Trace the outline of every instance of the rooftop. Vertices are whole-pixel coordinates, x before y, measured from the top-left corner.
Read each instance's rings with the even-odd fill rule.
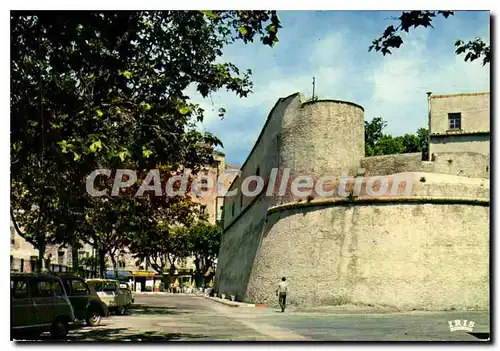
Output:
[[[430,96],[432,98],[445,98],[463,96],[471,96],[488,95],[491,93],[489,92],[474,92],[472,93],[462,93],[448,94],[444,94],[432,95],[432,92]]]

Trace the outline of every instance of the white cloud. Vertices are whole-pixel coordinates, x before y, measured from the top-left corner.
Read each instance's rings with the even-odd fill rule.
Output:
[[[319,86],[327,87],[338,86],[340,82],[345,76],[342,70],[331,66],[333,57],[340,67],[344,58],[340,54],[340,49],[344,44],[340,33],[336,33],[316,42],[311,52],[308,56],[309,65],[305,67],[292,68],[285,70],[273,63],[269,62],[268,57],[259,60],[262,64],[263,68],[256,65],[252,79],[254,85],[253,92],[245,98],[239,98],[234,93],[223,91],[212,95],[214,107],[209,99],[202,99],[192,86],[187,93],[208,112],[202,126],[209,129],[217,124],[222,123],[216,112],[218,107],[223,106],[227,111],[228,116],[235,112],[244,109],[260,108],[262,112],[260,116],[253,116],[253,122],[264,122],[268,113],[278,99],[299,91],[307,96],[312,95],[312,79],[315,75]],[[310,73],[303,73],[305,68]],[[236,56],[232,62],[237,62]]]
[[[327,37],[319,38],[316,43],[309,57],[310,64],[314,67],[319,68],[331,65],[337,57],[343,56],[342,49],[346,47],[345,37],[346,29],[329,34]]]

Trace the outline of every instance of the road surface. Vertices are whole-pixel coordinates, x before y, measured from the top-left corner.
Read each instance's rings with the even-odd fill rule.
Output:
[[[71,331],[67,341],[251,341],[477,341],[483,340],[489,336],[489,312],[422,312],[400,313],[379,313],[365,309],[321,308],[305,310],[289,308],[284,314],[273,308],[245,307],[230,307],[199,296],[168,294],[156,296],[137,295],[132,309],[125,316],[111,316],[103,320],[99,327],[85,327]],[[475,322],[473,333],[461,331],[450,332],[448,320],[464,319]]]

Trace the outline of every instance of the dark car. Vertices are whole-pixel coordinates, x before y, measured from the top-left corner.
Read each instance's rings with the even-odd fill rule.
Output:
[[[76,320],[84,320],[90,326],[95,326],[99,325],[102,317],[106,317],[109,313],[108,308],[101,300],[97,294],[92,291],[82,278],[74,276],[60,276],[61,280],[62,280],[69,299],[73,307]]]
[[[68,333],[69,327],[75,319],[74,314],[74,310],[69,300],[62,282],[58,277],[47,274],[11,273],[11,339],[25,339],[30,337],[39,335],[43,332],[50,331],[52,337],[58,339],[64,338]]]

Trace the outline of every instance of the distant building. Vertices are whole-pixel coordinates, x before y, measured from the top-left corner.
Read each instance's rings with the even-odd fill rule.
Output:
[[[10,270],[14,272],[35,272],[39,253],[35,247],[15,231],[14,223],[10,222]],[[47,245],[45,252],[45,259],[42,268],[45,271],[63,272],[70,271],[72,267],[72,249],[70,246],[66,247],[59,245]],[[79,259],[91,257],[92,248],[88,245],[83,245],[83,248],[78,251]],[[84,275],[90,275],[90,271],[93,267],[81,267]],[[22,233],[23,228],[20,228]]]
[[[202,212],[208,216],[208,220],[211,224],[223,226],[223,217],[222,215],[224,207],[224,196],[223,196],[217,192],[217,182],[222,175],[224,175],[222,189],[229,189],[231,182],[235,179],[238,168],[231,166],[226,163],[225,156],[222,152],[214,151],[214,163],[203,168],[200,172],[202,175],[213,180],[213,184],[206,183],[202,177],[202,183],[201,190],[206,192],[197,196],[196,195],[192,197],[193,201],[200,204]],[[211,185],[212,190],[208,189]],[[205,188],[202,187],[206,184]]]
[[[443,95],[433,95],[429,92],[429,133],[430,137],[429,154],[431,158],[433,154],[452,152],[471,152],[480,153],[486,155],[490,154],[490,92],[482,92],[480,93],[467,93]]]

